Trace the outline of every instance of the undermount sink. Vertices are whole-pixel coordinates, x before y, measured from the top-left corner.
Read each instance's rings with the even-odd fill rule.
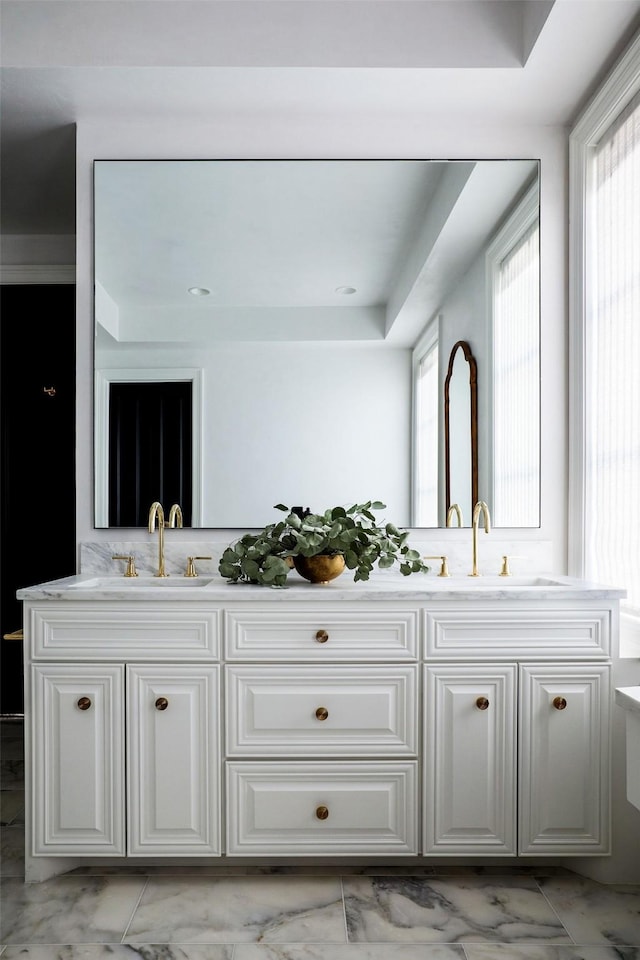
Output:
[[[110,590],[145,588],[203,587],[209,584],[213,578],[205,577],[185,577],[175,576],[161,577],[149,576],[127,577],[112,577],[92,578],[73,585],[73,589],[91,589],[95,590],[112,589]]]
[[[529,587],[555,587],[567,586],[562,580],[539,576],[510,576],[506,577],[498,576],[481,576],[477,577],[453,576],[449,578],[436,578],[445,586],[450,586],[476,588],[489,587],[493,589],[503,589]]]

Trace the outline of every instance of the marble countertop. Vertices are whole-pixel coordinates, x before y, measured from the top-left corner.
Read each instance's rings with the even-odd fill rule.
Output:
[[[615,689],[615,700],[618,705],[634,713],[640,714],[640,686],[635,686],[631,687],[621,687]]]
[[[433,573],[404,576],[395,572],[374,572],[369,581],[355,583],[347,572],[338,579],[325,584],[311,584],[292,573],[285,587],[278,588],[244,584],[230,584],[218,575],[204,575],[192,580],[179,576],[171,576],[161,580],[152,576],[143,576],[129,579],[122,576],[77,575],[22,588],[16,592],[19,600],[172,601],[229,603],[244,602],[307,602],[312,599],[323,602],[399,600],[417,602],[444,600],[493,601],[611,600],[625,597],[625,591],[568,577],[536,575],[528,577],[507,577],[490,576],[473,579],[464,576],[440,578]]]

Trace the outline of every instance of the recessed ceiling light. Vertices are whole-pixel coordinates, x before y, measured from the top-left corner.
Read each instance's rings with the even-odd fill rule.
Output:
[[[210,290],[206,288],[202,287],[194,287],[196,286],[188,288],[188,292],[192,295],[197,297],[206,296],[210,294]]]
[[[342,295],[349,295],[353,294],[357,292],[355,287],[350,286],[340,286],[335,288],[335,292]]]

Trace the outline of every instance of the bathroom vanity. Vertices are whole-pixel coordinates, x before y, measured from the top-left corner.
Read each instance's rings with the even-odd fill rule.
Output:
[[[375,863],[429,862],[430,858],[588,857],[610,853],[610,751],[611,665],[617,643],[619,598],[624,593],[565,578],[456,578],[378,574],[362,585],[344,577],[323,586],[296,580],[283,589],[227,584],[218,577],[198,580],[80,576],[23,589],[25,646],[26,880],[39,880],[85,864],[189,863],[310,862],[326,858]]]

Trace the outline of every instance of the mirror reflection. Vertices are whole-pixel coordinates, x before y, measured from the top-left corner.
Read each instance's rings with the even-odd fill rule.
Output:
[[[444,385],[450,351],[460,339],[468,343],[477,361],[478,419],[478,496],[489,503],[497,526],[539,525],[539,165],[537,161],[325,160],[265,161],[187,160],[94,161],[95,349],[95,527],[146,526],[146,514],[136,522],[113,509],[115,485],[126,491],[137,475],[155,476],[156,466],[142,447],[129,446],[126,469],[114,424],[115,397],[140,385],[178,385],[192,403],[188,419],[159,416],[152,422],[166,459],[157,464],[157,491],[142,500],[178,500],[162,486],[178,462],[182,484],[189,484],[192,527],[251,529],[272,520],[274,503],[284,502],[314,509],[375,498],[387,503],[387,517],[403,527],[445,526]],[[532,426],[526,451],[521,451],[518,417],[526,416]],[[520,400],[497,413],[497,396],[509,398],[515,389]]]

